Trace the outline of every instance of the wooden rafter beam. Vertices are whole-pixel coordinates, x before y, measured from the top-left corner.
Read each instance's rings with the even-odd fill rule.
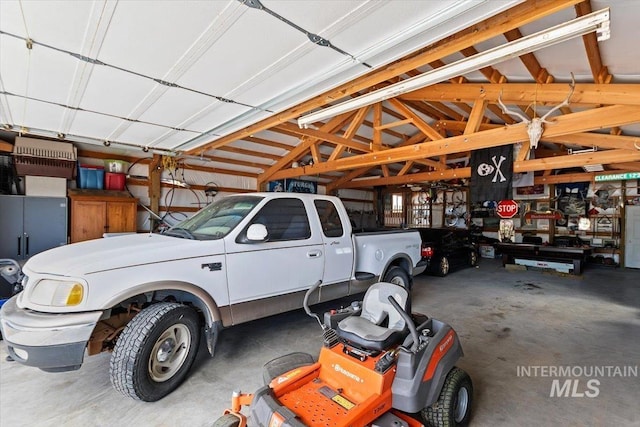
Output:
[[[482,99],[475,100],[475,102],[470,115],[467,122],[467,125],[464,130],[465,135],[476,133],[478,131],[484,117],[484,112],[487,105],[486,101]]]
[[[326,185],[326,189],[327,193],[331,193],[337,188],[352,180],[361,176],[373,168],[364,167],[349,172],[344,175],[340,178]]]
[[[502,100],[506,103],[526,104],[535,99],[539,103],[557,104],[563,101],[567,97],[568,84],[562,83],[539,84],[533,83],[481,84],[477,83],[468,83],[461,85],[437,84],[398,96],[403,100],[438,101],[459,101],[472,102],[481,97],[491,103],[496,103],[502,90]],[[623,105],[640,105],[640,84],[588,84],[576,83],[574,92],[570,98],[571,105],[610,105],[614,104]]]
[[[285,150],[289,151],[295,147],[292,145],[274,141],[269,140],[252,136],[248,136],[241,139],[244,141],[250,142],[262,145],[268,146]]]
[[[592,73],[594,82],[599,83],[611,83],[612,77],[609,73],[607,67],[603,65],[596,34],[594,33],[590,33],[582,36],[587,56]],[[578,16],[583,16],[592,12],[591,4],[590,0],[586,0],[574,6]]]
[[[608,165],[609,168],[613,169],[624,170],[633,172],[637,172],[640,171],[640,162],[631,162],[627,163],[619,163]]]
[[[357,131],[362,124],[371,106],[366,106],[358,110],[356,114],[343,134],[343,138],[350,140],[354,137]],[[346,148],[344,144],[338,144],[334,149],[329,157],[329,161],[332,161],[338,158],[342,155]]]
[[[277,129],[285,130],[294,134],[301,136],[307,136],[331,143],[336,145],[340,144],[359,152],[369,152],[370,150],[369,146],[352,140],[340,137],[334,134],[313,129],[304,129],[300,128],[296,125],[289,123],[284,123],[277,126]]]
[[[233,141],[244,138],[295,118],[316,108],[321,107],[385,81],[391,79],[436,60],[509,31],[579,3],[582,0],[540,0],[521,3],[509,9],[508,13],[502,13],[486,19],[438,42],[410,56],[354,80],[346,83],[311,99],[238,131],[234,132],[198,147],[189,150],[188,154],[196,154],[225,145]]]
[[[441,134],[422,119],[418,114],[413,111],[402,102],[396,99],[392,98],[387,101],[401,114],[407,118],[412,120],[414,125],[427,137],[433,140],[438,140],[443,138]]]
[[[623,149],[633,149],[635,144],[640,146],[640,137],[606,134],[590,132],[578,132],[578,133],[555,136],[550,136],[544,132],[541,141],[565,145],[567,144],[588,147],[596,147],[606,149],[612,149],[616,148]],[[467,123],[465,122],[444,121],[436,124],[437,129],[442,127],[448,129],[458,131],[463,131]],[[501,125],[493,124],[481,124],[479,130],[485,130],[494,129],[502,127]]]
[[[419,101],[403,101],[405,105],[406,105],[425,115],[430,118],[437,120],[443,120],[449,118],[447,114],[435,107],[430,103]]]
[[[537,83],[552,83],[554,79],[545,68],[542,67],[533,53],[527,53],[519,57],[523,64]],[[504,37],[510,42],[512,42],[522,38],[522,34],[518,28],[516,28],[505,32]]]
[[[404,162],[410,160],[416,160],[509,144],[528,140],[525,126],[521,125],[501,127],[478,132],[473,134],[457,136],[444,139],[390,149],[379,152],[370,153],[339,159],[310,167],[305,170],[305,174],[313,174],[330,171],[355,169],[360,167]],[[556,117],[552,125],[548,125],[545,130],[545,135],[549,137],[588,131],[639,122],[640,118],[640,106],[615,105]],[[296,175],[288,175],[280,177],[292,177]],[[437,172],[444,173],[450,170]]]
[[[258,188],[265,182],[270,179],[273,174],[284,168],[289,166],[294,160],[296,160],[309,150],[312,145],[316,145],[318,139],[302,133],[302,138],[299,144],[277,162],[261,174],[258,179]],[[321,127],[322,131],[334,132],[341,128],[349,118],[353,115],[352,111],[332,118],[331,120]],[[316,153],[318,157],[317,161],[314,157],[314,162],[318,163],[321,161],[318,149]]]
[[[607,163],[626,158],[640,160],[640,151],[634,152],[627,150],[610,150],[610,151],[561,156],[550,158],[514,162],[514,173],[548,170],[558,168],[580,167],[584,165]],[[406,183],[412,183],[469,178],[471,174],[471,167],[451,169],[444,171],[437,171],[385,178],[376,178],[353,181],[343,184],[341,188],[358,188],[385,185],[394,185]],[[556,176],[538,177],[538,182],[552,183],[567,182],[574,182],[577,176],[567,175],[554,175]],[[585,180],[583,174],[579,174],[581,180]]]

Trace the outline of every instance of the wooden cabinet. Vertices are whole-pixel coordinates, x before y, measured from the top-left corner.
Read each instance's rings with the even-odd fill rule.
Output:
[[[124,192],[89,190],[69,190],[69,196],[71,203],[71,214],[70,237],[71,243],[100,238],[106,233],[135,232],[137,227],[136,220],[137,200]]]

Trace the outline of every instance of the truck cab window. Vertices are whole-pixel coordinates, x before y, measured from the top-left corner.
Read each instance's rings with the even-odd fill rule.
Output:
[[[268,241],[298,240],[311,238],[311,233],[307,215],[303,202],[299,199],[291,198],[284,199],[275,199],[268,202],[256,215],[252,223],[259,223],[266,226],[268,233]]]
[[[325,200],[315,200],[314,203],[320,220],[324,235],[327,237],[341,237],[344,231],[342,222],[335,206],[331,201]]]

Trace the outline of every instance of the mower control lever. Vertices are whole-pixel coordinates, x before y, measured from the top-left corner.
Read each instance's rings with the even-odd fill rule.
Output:
[[[417,330],[415,325],[413,321],[409,315],[398,303],[393,297],[389,294],[388,299],[391,304],[401,316],[405,322],[410,332],[413,342],[410,351],[415,353],[417,350],[420,342]]]

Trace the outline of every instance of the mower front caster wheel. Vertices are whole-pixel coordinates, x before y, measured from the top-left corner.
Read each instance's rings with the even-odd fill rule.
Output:
[[[315,362],[313,358],[310,354],[302,352],[294,352],[274,359],[266,363],[263,367],[263,380],[265,385],[267,385],[274,379],[285,373],[297,368],[310,365]]]
[[[239,418],[233,415],[229,414],[225,414],[216,420],[212,425],[212,427],[237,427],[239,426],[240,422]]]
[[[434,404],[422,410],[422,416],[427,425],[431,427],[450,427],[465,426],[469,423],[472,401],[473,389],[471,380],[468,374],[460,368],[454,367],[447,376],[444,383],[438,399]]]

